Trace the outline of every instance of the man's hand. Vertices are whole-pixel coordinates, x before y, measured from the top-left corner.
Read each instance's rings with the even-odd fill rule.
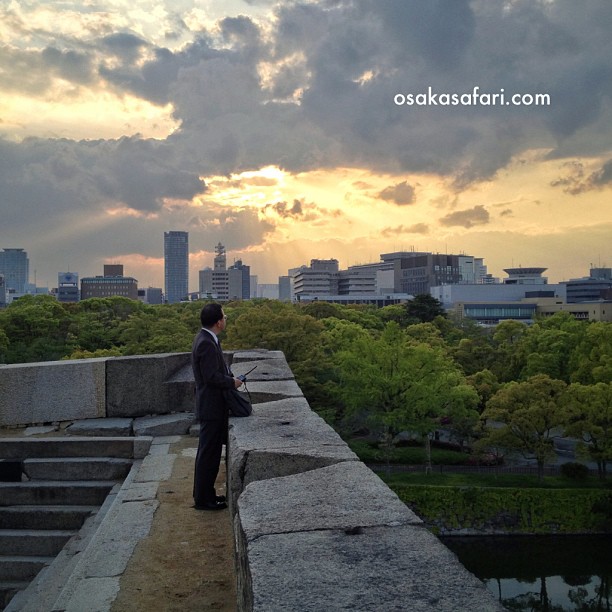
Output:
[[[243,383],[243,381],[238,378],[234,378],[234,380],[235,388],[237,389],[241,387]]]

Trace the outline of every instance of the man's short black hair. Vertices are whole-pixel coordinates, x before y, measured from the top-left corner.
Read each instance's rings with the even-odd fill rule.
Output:
[[[202,309],[200,315],[200,320],[203,327],[208,328],[213,327],[218,321],[224,317],[223,311],[221,305],[217,303],[207,303]]]

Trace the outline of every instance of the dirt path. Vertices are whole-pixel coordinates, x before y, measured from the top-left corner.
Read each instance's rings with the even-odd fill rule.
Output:
[[[164,612],[198,612],[210,610],[236,612],[236,600],[233,537],[228,509],[218,512],[203,512],[192,509],[193,458],[198,438],[184,437],[180,442],[173,445],[169,452],[177,454],[171,479],[161,483],[157,496],[160,502],[149,536],[138,545],[126,571],[121,579],[121,590],[112,607],[112,612],[149,612],[153,610]],[[225,493],[225,467],[222,463],[217,485],[217,492]]]

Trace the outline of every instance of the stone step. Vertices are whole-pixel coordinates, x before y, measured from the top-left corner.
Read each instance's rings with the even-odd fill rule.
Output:
[[[49,564],[54,560],[55,556],[43,556],[39,557],[12,555],[10,556],[0,556],[0,578],[3,582],[26,581],[31,581],[40,571],[44,567]]]
[[[25,589],[29,585],[29,581],[0,581],[0,610],[4,609],[18,592]]]
[[[90,480],[120,480],[126,477],[132,465],[132,460],[125,458],[101,457],[59,457],[55,458],[35,458],[23,460],[23,472],[32,480],[63,480],[67,481]]]
[[[0,447],[0,459],[19,459],[61,457],[100,457],[133,458],[135,444],[142,442],[135,437],[107,437],[71,436],[69,437],[20,438],[3,438]]]
[[[62,549],[66,543],[78,531],[66,530],[31,530],[9,529],[0,529],[0,555],[7,555],[32,556],[36,557],[45,556],[56,556]]]
[[[68,505],[64,506],[50,505],[22,505],[18,506],[0,506],[0,529],[40,529],[63,530],[79,530],[86,519],[97,512],[99,506],[90,505],[74,506]]]
[[[8,483],[0,482],[0,506],[33,505],[91,505],[100,506],[116,483],[109,481],[76,481],[72,482],[52,481],[32,481],[17,483]]]

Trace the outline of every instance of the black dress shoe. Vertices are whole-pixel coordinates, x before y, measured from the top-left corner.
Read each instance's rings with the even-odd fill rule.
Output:
[[[219,502],[226,502],[226,496],[224,495],[217,495],[216,497],[216,501]]]
[[[198,510],[212,511],[221,510],[227,508],[227,502],[212,501],[214,502],[206,502],[202,504],[196,504],[192,507]]]

